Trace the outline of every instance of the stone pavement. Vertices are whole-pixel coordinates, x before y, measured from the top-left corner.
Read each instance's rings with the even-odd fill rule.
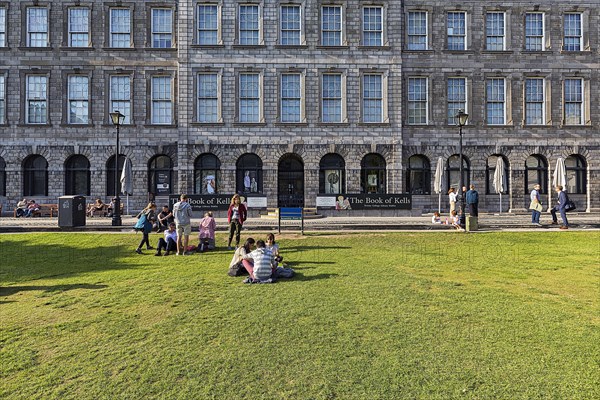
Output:
[[[410,217],[361,217],[339,216],[305,220],[304,225],[305,232],[316,231],[337,231],[342,230],[363,231],[383,230],[424,231],[440,231],[453,230],[449,225],[431,224],[431,213],[422,216]],[[17,232],[58,231],[92,231],[131,232],[136,220],[133,216],[123,216],[121,227],[113,227],[111,218],[96,217],[86,219],[86,226],[70,228],[59,228],[57,218],[40,217],[32,218],[16,218],[4,217],[0,218],[0,233]],[[479,214],[479,231],[533,230],[558,231],[558,225],[550,225],[551,219],[550,214],[544,213],[541,219],[542,227],[533,226],[530,222],[531,218],[529,214],[520,214],[505,213],[501,214]],[[571,225],[569,231],[578,230],[600,230],[600,213],[570,213],[568,217]],[[244,230],[278,231],[278,219],[249,218],[244,225]],[[282,221],[282,232],[300,231],[300,221]],[[216,218],[218,232],[228,229],[226,218]],[[192,218],[194,230],[198,229],[200,218]]]

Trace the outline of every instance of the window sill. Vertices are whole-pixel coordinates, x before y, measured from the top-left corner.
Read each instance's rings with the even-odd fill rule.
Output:
[[[274,124],[275,126],[286,127],[293,127],[297,126],[304,127],[308,125],[308,122],[304,121],[305,122],[277,122]]]
[[[136,126],[136,124],[122,124],[118,126],[121,128],[131,128]],[[102,127],[115,127],[117,126],[111,123],[104,123],[103,122]]]
[[[561,50],[560,52],[561,54],[574,55],[590,55],[593,53],[592,50],[582,50],[578,51],[566,50]]]
[[[143,125],[146,128],[176,128],[179,126],[176,124],[155,124],[147,123]]]
[[[552,49],[538,50],[531,50],[523,49],[521,53],[522,54],[548,54],[552,53]]]
[[[278,45],[273,46],[278,49],[305,49],[309,47],[307,44],[293,45],[276,44]]]
[[[66,123],[62,123],[58,126],[62,127],[71,128],[86,128],[95,126],[91,123],[83,124],[74,124]]]
[[[563,128],[577,128],[579,129],[583,128],[588,129],[593,129],[594,127],[593,125],[589,124],[581,124],[577,125],[571,124],[561,124],[560,127]]]
[[[482,50],[481,54],[492,55],[498,54],[499,55],[509,55],[514,54],[514,51],[510,50],[490,50],[484,49],[486,50]]]
[[[38,124],[32,123],[21,123],[17,124],[17,127],[30,127],[28,128],[35,127],[50,127],[53,125],[50,123],[42,123]]]
[[[392,47],[390,45],[370,46],[363,45],[359,45],[358,48],[360,50],[366,51],[370,50],[372,51],[387,50],[391,50]]]
[[[19,46],[18,49],[22,51],[49,51],[53,50],[53,48],[48,46],[49,47],[39,47],[23,46]]]
[[[318,45],[317,44],[316,49],[331,50],[346,50],[350,48],[350,46],[348,45],[329,46],[325,45]]]
[[[472,50],[453,50],[445,49],[444,48],[443,53],[449,54],[453,54],[457,55],[462,54],[474,54],[474,51]]]
[[[371,127],[387,127],[391,125],[391,123],[389,122],[360,122],[359,121],[358,126]]]
[[[0,51],[7,51],[11,50],[11,48],[7,46],[2,47],[1,45],[0,47]]]
[[[417,54],[422,53],[429,54],[434,53],[434,50],[432,49],[425,49],[421,50],[415,49],[403,49],[402,52],[407,53],[415,53]]]
[[[239,44],[235,44],[231,47],[241,49],[250,49],[257,48],[255,49],[265,48],[265,44],[247,45]]]
[[[143,50],[149,52],[157,52],[161,51],[170,52],[177,52],[179,48],[175,47],[162,48],[158,47],[144,47]]]
[[[96,49],[92,46],[80,47],[66,46],[67,45],[59,47],[59,50],[64,51],[93,51]]]
[[[225,48],[225,45],[222,43],[218,43],[220,44],[193,44],[189,46],[193,49],[200,49],[207,48],[205,49],[214,48]]]
[[[327,127],[327,126],[332,127],[346,127],[350,125],[350,123],[346,121],[342,122],[318,122],[317,125]]]
[[[267,125],[267,123],[265,122],[236,122],[232,125],[235,126],[241,126],[252,127],[254,126],[259,127],[263,127]]]
[[[133,47],[124,48],[116,47],[102,47],[102,50],[105,51],[117,51],[130,52],[138,50],[137,48]]]
[[[191,121],[190,126],[197,127],[202,127],[219,126],[223,126],[225,125],[223,121],[217,122],[199,122],[195,121],[197,122],[192,122]]]

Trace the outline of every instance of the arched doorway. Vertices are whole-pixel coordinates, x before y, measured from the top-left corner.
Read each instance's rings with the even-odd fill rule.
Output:
[[[278,207],[304,207],[304,167],[302,159],[298,155],[292,154],[287,154],[280,159],[278,167]]]

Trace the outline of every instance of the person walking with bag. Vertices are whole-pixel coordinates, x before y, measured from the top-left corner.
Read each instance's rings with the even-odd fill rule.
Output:
[[[151,201],[137,216],[138,220],[134,228],[137,231],[141,231],[143,235],[142,239],[139,245],[135,251],[138,254],[143,254],[141,249],[144,244],[146,244],[146,249],[149,250],[153,249],[149,241],[149,234],[152,230],[155,216],[156,205]]]
[[[530,200],[531,200],[529,208],[532,212],[532,218],[531,223],[538,226],[542,226],[540,223],[540,218],[543,207],[540,200],[540,194],[539,192],[541,188],[540,184],[536,184],[530,194]]]
[[[240,194],[236,194],[232,197],[228,212],[229,235],[228,240],[228,249],[233,250],[231,243],[235,232],[236,246],[237,248],[239,245],[242,226],[247,217],[247,210],[244,204],[241,203]]]
[[[562,220],[562,224],[559,228],[564,230],[569,228],[568,220],[566,215],[567,209],[566,209],[569,199],[567,193],[563,190],[563,186],[558,185],[555,190],[558,194],[558,203],[552,208],[551,213],[553,221],[551,225],[556,225],[558,224],[556,212],[559,212]]]

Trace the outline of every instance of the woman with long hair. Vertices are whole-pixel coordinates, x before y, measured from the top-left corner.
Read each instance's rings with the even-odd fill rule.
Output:
[[[135,229],[142,232],[143,236],[141,241],[139,245],[135,251],[138,254],[142,254],[141,248],[146,243],[146,249],[149,250],[153,249],[149,241],[149,234],[152,230],[155,217],[156,206],[154,202],[150,202],[137,216],[138,220],[135,226]]]
[[[228,211],[229,236],[228,239],[228,249],[233,250],[231,243],[235,232],[236,246],[237,248],[239,245],[242,226],[247,217],[247,210],[245,206],[241,201],[239,194],[235,194],[232,198]]]

